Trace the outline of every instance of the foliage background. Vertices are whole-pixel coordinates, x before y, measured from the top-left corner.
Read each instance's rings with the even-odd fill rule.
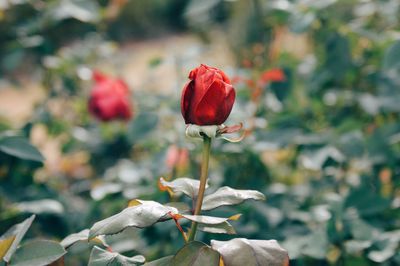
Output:
[[[400,134],[399,112],[400,58],[400,0],[358,1],[354,0],[276,1],[248,0],[224,1],[219,0],[193,1],[182,0],[112,1],[92,0],[4,1],[0,3],[0,73],[1,81],[0,128],[2,136],[21,136],[29,139],[46,157],[44,164],[5,153],[0,141],[0,233],[33,213],[39,214],[27,238],[47,238],[59,240],[121,210],[132,197],[167,201],[168,193],[157,191],[158,176],[198,178],[199,169],[199,143],[185,139],[179,104],[180,92],[190,69],[202,63],[218,66],[236,80],[237,101],[227,124],[243,121],[250,134],[239,145],[218,141],[214,142],[210,178],[211,184],[262,190],[268,201],[247,203],[239,207],[243,217],[235,224],[239,236],[261,239],[277,239],[289,252],[292,265],[396,265],[400,263],[400,182],[399,178]],[[111,75],[124,77],[133,91],[135,118],[127,124],[122,122],[100,123],[88,114],[86,104],[91,86],[90,69],[99,69]],[[145,254],[149,259],[171,254],[183,244],[173,222],[140,231],[130,229],[128,234],[115,235],[108,240],[114,249],[127,255]],[[261,85],[261,94],[255,100],[250,80],[256,83],[264,71],[280,67],[286,74],[286,81]],[[189,150],[189,162],[173,169],[166,164],[167,151],[173,144]],[[85,265],[90,249],[79,243],[66,258],[67,265]],[[219,215],[233,212],[227,208],[214,212]],[[212,235],[213,239],[229,239],[225,236]],[[200,237],[207,242],[212,237],[205,234]]]

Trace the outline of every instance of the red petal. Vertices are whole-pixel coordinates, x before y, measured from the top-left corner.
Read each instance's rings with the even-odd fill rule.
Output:
[[[119,98],[118,110],[118,114],[119,118],[126,120],[129,120],[132,116],[132,108],[128,97],[124,98]]]
[[[197,125],[220,125],[226,120],[229,115],[230,110],[226,112],[227,109],[225,105],[226,95],[225,83],[217,79],[210,87],[195,109],[195,121]]]
[[[115,91],[116,90],[122,94],[129,95],[130,93],[130,91],[128,85],[121,79],[117,79],[113,82],[115,82],[114,87]]]
[[[193,97],[194,93],[194,90],[193,81],[189,81],[185,86],[182,92],[181,101],[181,112],[186,124],[194,123],[190,118],[190,110]]]
[[[227,75],[222,71],[220,70],[218,70],[219,74],[221,75],[224,82],[228,84],[231,84],[231,82]]]
[[[100,111],[100,115],[98,118],[102,120],[106,121],[110,120],[114,118],[118,118],[118,99],[114,97],[107,97],[109,98],[105,98],[99,99],[97,101],[97,105]]]
[[[203,75],[206,71],[207,73],[208,67],[205,65],[201,64],[200,66],[192,70],[191,71],[189,74],[189,79],[194,80],[196,79],[198,75]]]
[[[224,113],[228,114],[227,115],[224,121],[226,120],[230,113],[233,107],[233,106],[235,99],[236,94],[235,91],[231,85],[225,85],[225,89],[226,97],[223,105],[224,107]]]
[[[101,82],[107,80],[108,78],[105,74],[97,70],[94,70],[92,74],[92,78],[97,82]]]

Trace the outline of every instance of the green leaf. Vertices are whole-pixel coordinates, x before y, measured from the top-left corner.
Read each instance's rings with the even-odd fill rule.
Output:
[[[89,241],[89,229],[85,229],[77,233],[72,234],[66,237],[62,240],[60,244],[66,249],[73,245],[77,242],[82,241],[91,242],[103,245],[103,246],[108,247],[108,245],[105,240],[103,236],[100,236],[93,238]]]
[[[69,0],[65,1],[57,1],[52,5],[49,6],[51,7],[48,11],[48,16],[55,21],[59,21],[71,18],[84,22],[95,22],[99,20],[99,7],[96,1],[90,0]]]
[[[175,256],[172,259],[170,265],[179,266],[206,266],[204,265],[211,266],[218,266],[220,261],[220,254],[207,245],[198,241],[194,241],[187,244],[177,252]]]
[[[60,243],[64,248],[67,248],[79,241],[88,241],[89,231],[89,229],[85,229],[77,233],[72,234],[64,238]]]
[[[157,126],[158,122],[158,116],[152,113],[147,112],[143,112],[138,115],[129,125],[129,138],[131,142],[137,142],[137,141],[142,139],[147,135]]]
[[[350,42],[348,37],[337,33],[331,33],[326,39],[325,47],[326,55],[325,62],[323,67],[323,71],[328,71],[330,77],[337,81],[343,79],[348,71],[352,65],[352,58],[351,53]]]
[[[395,230],[393,231],[389,231],[382,233],[381,233],[377,236],[378,240],[376,243],[376,247],[368,252],[368,258],[373,261],[377,263],[382,263],[388,260],[397,254],[398,254],[398,247],[400,243],[400,230]]]
[[[349,219],[348,224],[349,222],[350,231],[354,239],[357,240],[365,241],[372,240],[374,236],[380,233],[377,229],[361,219],[357,218],[351,218],[353,219]]]
[[[99,235],[106,235],[115,234],[122,231],[128,227],[134,227],[141,228],[148,227],[152,225],[157,222],[166,220],[170,218],[168,213],[177,214],[178,210],[175,208],[162,205],[160,203],[153,201],[148,201],[136,200],[136,205],[125,209],[119,213],[105,219],[94,224],[90,230],[89,235],[89,240]]]
[[[11,258],[18,246],[20,242],[31,225],[34,219],[35,219],[35,215],[32,215],[27,219],[20,223],[13,226],[8,230],[0,237],[0,241],[14,237],[14,240],[2,259],[4,259],[4,261],[9,262]]]
[[[377,263],[383,263],[388,260],[395,255],[398,251],[398,243],[388,242],[387,242],[382,249],[378,250],[373,250],[368,253],[368,258],[373,261]]]
[[[14,49],[10,50],[6,53],[3,54],[1,63],[0,63],[2,68],[6,70],[11,71],[17,68],[22,63],[24,58],[25,58],[26,53],[25,49],[18,49],[16,46]]]
[[[351,240],[350,240],[345,242],[344,241],[344,245],[347,253],[348,252],[350,254],[355,254],[359,253],[368,248],[372,245],[372,242],[370,241]]]
[[[198,227],[199,230],[204,232],[222,234],[236,234],[236,232],[232,225],[229,222],[225,221],[225,222],[218,224],[213,225],[205,224],[199,224]]]
[[[312,232],[305,235],[301,235],[288,236],[282,244],[283,247],[288,250],[291,259],[296,259],[305,256],[310,257],[316,259],[323,259],[327,257],[329,246],[329,242],[327,233],[325,228],[324,227],[320,228],[314,228]]]
[[[91,197],[97,201],[104,199],[107,195],[112,194],[118,193],[122,191],[123,187],[121,183],[111,182],[106,182],[102,183],[98,182],[100,183],[96,183],[92,188],[90,193]]]
[[[348,195],[345,201],[345,208],[354,208],[360,216],[365,217],[376,215],[383,212],[389,208],[390,208],[390,200],[387,199],[372,191],[366,186],[362,184],[362,186],[352,189]]]
[[[314,231],[308,235],[307,236],[305,240],[304,244],[301,250],[302,254],[313,258],[319,259],[323,259],[327,256],[329,245],[329,240],[328,242],[326,231],[322,229],[314,229]]]
[[[177,209],[179,213],[189,213],[191,211],[191,207],[187,204],[183,202],[170,202],[165,204],[164,205],[164,206],[176,208]]]
[[[58,243],[54,241],[44,240],[36,240],[28,243],[20,247],[16,252],[11,261],[9,265],[12,266],[31,266],[33,265],[38,266],[47,265],[57,260],[67,253],[66,252],[65,249]]]
[[[75,244],[76,242],[83,241],[89,242],[88,238],[89,236],[89,229],[85,229],[77,233],[72,234],[64,238],[60,243],[65,249],[66,249]],[[106,247],[108,247],[108,245],[103,237],[99,236],[90,240],[91,242],[95,242],[96,243],[101,244]]]
[[[39,200],[29,201],[23,202],[19,202],[13,206],[21,212],[33,213],[38,214],[44,213],[51,214],[60,214],[64,213],[64,209],[63,205],[59,202],[55,200],[51,199],[43,199]]]
[[[303,248],[307,245],[308,240],[307,236],[299,236],[293,235],[295,236],[289,236],[282,242],[282,246],[287,250],[290,255],[291,260],[292,259],[297,259],[303,256],[302,252]]]
[[[321,170],[326,162],[330,159],[334,160],[336,162],[340,163],[344,162],[345,158],[343,154],[335,147],[331,146],[326,146],[322,148],[317,150],[308,152],[304,152],[300,157],[300,160],[303,166],[308,169],[317,171]]]
[[[96,246],[94,246],[91,253],[89,261],[88,266],[101,266],[108,265],[106,266],[133,265],[140,265],[144,264],[145,260],[144,256],[139,255],[132,257],[127,257],[115,252],[111,252],[100,248]]]
[[[196,215],[192,215],[178,214],[178,216],[180,216],[194,222],[201,223],[199,224],[216,225],[221,224],[226,222],[229,220],[237,220],[239,217],[240,219],[240,214],[235,215],[227,218],[217,217],[212,216]]]
[[[21,159],[42,162],[46,159],[42,156],[42,155],[35,147],[31,145],[27,139],[20,137],[14,136],[10,136],[12,137],[5,137],[1,139],[0,140],[0,151],[1,151],[9,155],[17,157]]]
[[[304,13],[296,12],[295,14],[294,12],[290,18],[289,24],[291,31],[295,32],[296,33],[302,33],[308,30],[309,28],[315,20],[316,16],[314,12],[308,12]]]
[[[400,41],[396,41],[394,44],[387,49],[383,60],[383,70],[386,71],[398,68],[400,65]]]
[[[198,197],[197,196],[200,184],[200,181],[198,180],[193,179],[184,177],[175,179],[172,181],[166,181],[162,176],[159,180],[159,186],[162,191],[169,189],[174,193],[183,193],[188,196],[192,198]],[[206,184],[206,189],[208,186],[208,184]]]
[[[225,186],[220,188],[212,194],[205,196],[203,201],[202,210],[209,210],[214,209],[221,206],[230,205],[234,205],[239,204],[246,200],[250,199],[257,200],[265,200],[265,196],[261,192],[254,190],[241,190],[233,189],[229,187]]]
[[[171,256],[167,256],[144,264],[144,266],[170,266],[170,263],[173,257],[172,254]]]
[[[211,243],[212,248],[218,251],[222,256],[225,265],[230,266],[240,266],[247,265],[262,266],[266,265],[271,266],[278,266],[289,265],[289,258],[286,250],[285,250],[278,244],[276,240],[251,240],[243,238],[236,238],[228,241],[220,241],[212,240]]]

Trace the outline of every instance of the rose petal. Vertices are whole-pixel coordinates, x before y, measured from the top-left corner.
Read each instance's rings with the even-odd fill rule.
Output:
[[[224,102],[223,103],[224,111],[222,111],[226,114],[227,114],[225,119],[222,123],[224,122],[229,115],[233,107],[233,106],[235,99],[236,94],[235,91],[231,85],[225,84],[225,89],[226,97]]]
[[[191,104],[193,97],[194,94],[193,81],[189,81],[185,86],[182,93],[181,104],[181,112],[186,124],[194,123],[191,121],[190,112]]]
[[[92,78],[97,82],[101,82],[107,80],[108,78],[105,74],[97,70],[94,70],[92,74]]]
[[[203,97],[197,106],[195,110],[196,124],[201,125],[220,125],[226,120],[229,115],[226,111],[227,107],[223,104],[226,98],[225,86],[224,81],[216,80],[210,87],[206,94]]]

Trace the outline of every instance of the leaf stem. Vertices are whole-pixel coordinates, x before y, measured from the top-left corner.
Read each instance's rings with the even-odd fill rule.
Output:
[[[209,160],[211,145],[211,140],[212,139],[207,136],[203,136],[203,144],[202,163],[201,168],[200,183],[196,204],[195,210],[193,214],[195,215],[199,215],[201,213],[201,209],[203,201],[205,189],[207,181],[208,175],[208,170]],[[196,222],[192,222],[192,223],[188,240],[189,242],[194,240],[195,238],[196,233],[197,229],[197,224]]]
[[[174,219],[176,225],[179,230],[180,231],[185,242],[186,243],[188,243],[188,239],[186,234],[184,230],[182,228],[178,221],[179,220]]]
[[[186,243],[188,243],[188,239],[186,234],[183,229],[179,223],[177,218],[170,212],[168,213],[174,221],[179,231],[180,231],[185,242]]]

